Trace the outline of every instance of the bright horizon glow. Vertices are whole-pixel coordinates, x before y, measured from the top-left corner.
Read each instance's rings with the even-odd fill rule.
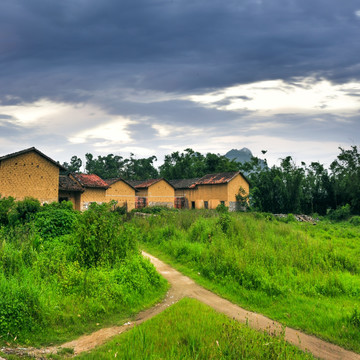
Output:
[[[277,114],[295,113],[312,114],[318,114],[330,112],[340,115],[345,116],[358,112],[360,105],[358,97],[349,95],[350,92],[360,95],[360,83],[349,83],[341,85],[335,85],[326,80],[316,81],[314,79],[307,78],[303,79],[298,79],[294,82],[288,83],[282,80],[273,80],[234,86],[222,89],[222,90],[201,95],[193,95],[188,97],[189,100],[211,108],[228,111],[253,111],[259,116],[269,116]]]

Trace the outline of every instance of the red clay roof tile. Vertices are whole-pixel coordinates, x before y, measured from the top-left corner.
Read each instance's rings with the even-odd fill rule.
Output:
[[[194,188],[198,185],[208,185],[223,184],[227,183],[231,180],[237,175],[239,174],[239,170],[235,172],[228,172],[212,174],[207,174],[191,185],[188,187],[193,188]]]
[[[59,178],[59,190],[64,191],[84,192],[84,190],[82,186],[76,181],[75,181],[72,179],[67,175],[60,175]]]
[[[100,188],[107,189],[109,186],[106,182],[97,175],[95,174],[91,174],[73,173],[74,178],[84,187],[91,188]]]

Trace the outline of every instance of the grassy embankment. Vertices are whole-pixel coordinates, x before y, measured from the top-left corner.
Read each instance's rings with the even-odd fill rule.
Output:
[[[360,353],[360,229],[356,222],[332,224],[324,221],[315,226],[310,224],[279,221],[268,215],[251,213],[247,214],[220,214],[209,211],[183,211],[163,213],[159,216],[146,219],[133,219],[141,231],[140,238],[144,248],[170,263],[206,287],[253,311],[260,312],[289,326],[303,330]]]
[[[311,355],[303,353],[295,347],[285,342],[283,337],[273,337],[265,333],[253,330],[245,325],[216,312],[207,306],[193,299],[185,298],[162,313],[133,329],[115,338],[105,345],[91,352],[80,355],[76,359],[141,359],[167,359],[171,360],[182,359],[202,359],[206,360],[215,359],[314,359]]]
[[[107,206],[93,205],[90,210],[83,213],[74,212],[68,205],[53,204],[42,207],[36,201],[30,200],[11,204],[5,199],[0,199],[0,212],[2,225],[0,229],[0,345],[36,345],[60,343],[75,337],[111,324],[123,324],[129,317],[157,301],[163,296],[167,288],[166,281],[158,275],[154,267],[140,255],[136,239],[138,230],[135,225],[123,222],[118,214],[111,212]]]

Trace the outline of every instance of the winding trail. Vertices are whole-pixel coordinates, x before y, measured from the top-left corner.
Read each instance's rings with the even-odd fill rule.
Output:
[[[162,302],[153,307],[138,314],[133,322],[129,322],[121,326],[105,328],[95,332],[89,335],[85,335],[75,340],[62,344],[61,347],[52,347],[41,349],[23,349],[23,353],[39,358],[44,358],[46,354],[55,353],[62,348],[69,348],[73,349],[75,354],[90,350],[106,342],[110,338],[123,332],[151,318],[178,301],[184,297],[189,297],[194,298],[208,305],[217,311],[222,313],[241,322],[246,323],[252,328],[259,330],[266,331],[272,334],[279,334],[283,330],[281,324],[266,317],[260,314],[248,311],[236,305],[205,289],[190,279],[150,254],[143,252],[143,255],[149,258],[156,268],[159,273],[169,281],[171,288]],[[360,360],[360,354],[355,353],[344,349],[338,346],[319,339],[314,336],[308,335],[300,331],[287,327],[285,330],[285,339],[302,350],[311,352],[315,357],[328,360]],[[12,353],[11,349],[0,349],[7,353]],[[18,349],[16,349],[16,354],[21,354]]]

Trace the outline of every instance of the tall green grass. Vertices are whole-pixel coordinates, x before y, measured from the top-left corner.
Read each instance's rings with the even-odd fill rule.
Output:
[[[332,224],[324,222],[317,225],[296,223],[276,220],[270,215],[253,213],[245,214],[233,214],[210,212],[185,211],[177,214],[172,213],[151,218],[135,220],[142,232],[141,240],[145,248],[167,256],[167,259],[180,266],[189,274],[205,285],[251,310],[261,312],[292,327],[299,328],[360,352],[360,328],[357,321],[360,305],[360,230],[358,226],[347,223]]]
[[[80,355],[75,359],[150,359],[167,359],[171,360],[182,359],[202,359],[206,360],[215,359],[314,359],[311,355],[302,352],[295,347],[285,342],[282,336],[274,337],[262,332],[255,331],[244,325],[221,314],[217,313],[209,307],[193,299],[185,298],[154,318],[115,338],[105,345],[91,352]]]
[[[134,224],[124,223],[119,215],[111,212],[109,206],[94,205],[85,213],[76,213],[67,206],[54,205],[41,209],[30,217],[25,214],[17,223],[5,225],[0,229],[0,343],[9,342],[35,345],[61,342],[108,324],[117,324],[133,314],[154,303],[165,293],[167,286],[165,280],[160,277],[150,262],[141,256],[136,243],[137,228]]]

